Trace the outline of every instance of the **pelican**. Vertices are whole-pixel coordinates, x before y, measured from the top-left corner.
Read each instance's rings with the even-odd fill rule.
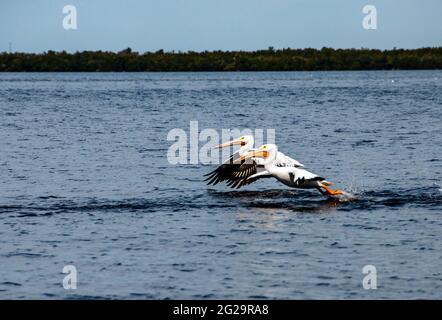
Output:
[[[263,159],[259,158],[254,158],[246,163],[240,157],[247,153],[254,150],[254,137],[251,135],[246,135],[218,145],[213,148],[221,149],[227,147],[238,145],[240,146],[239,150],[233,154],[230,158],[225,161],[213,171],[205,175],[209,185],[211,184],[215,185],[220,182],[227,180],[227,185],[233,187],[240,187],[254,181],[245,179],[259,172],[263,176],[269,174],[265,168]],[[304,165],[296,160],[287,156],[281,152],[277,151],[274,164],[279,167],[304,167]]]
[[[277,146],[273,144],[266,144],[255,150],[252,150],[240,156],[240,160],[243,161],[250,159],[261,158],[264,162],[264,169],[262,172],[258,172],[242,180],[250,181],[245,183],[242,181],[238,185],[243,185],[257,180],[261,178],[269,177],[273,177],[287,186],[295,188],[308,189],[317,189],[324,195],[332,196],[343,195],[344,193],[340,189],[333,190],[328,187],[334,184],[328,181],[324,178],[317,175],[306,170],[295,167],[284,167],[278,166],[276,161],[278,150]]]

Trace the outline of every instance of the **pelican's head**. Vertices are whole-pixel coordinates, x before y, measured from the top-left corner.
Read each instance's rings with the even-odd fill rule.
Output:
[[[277,146],[274,144],[267,144],[260,146],[258,149],[248,152],[240,157],[241,160],[244,160],[255,157],[256,158],[260,158],[264,159],[264,162],[267,163],[275,160],[278,150]]]
[[[228,147],[236,145],[240,145],[242,147],[247,146],[250,148],[253,146],[254,142],[254,137],[251,135],[245,135],[236,139],[220,144],[214,147],[215,148],[222,149],[220,148]]]

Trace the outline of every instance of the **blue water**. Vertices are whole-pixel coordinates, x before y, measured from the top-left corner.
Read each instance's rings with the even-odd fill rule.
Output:
[[[380,71],[372,72],[222,73],[186,73],[0,74],[0,298],[61,298],[183,299],[206,298],[279,298],[283,299],[364,298],[442,298],[442,124],[442,71]],[[166,139],[168,131],[177,127],[188,131],[190,120],[199,120],[199,128],[276,128],[276,141],[280,150],[307,165],[309,169],[335,182],[337,186],[356,195],[357,201],[340,203],[326,199],[317,192],[290,189],[272,179],[266,179],[236,191],[221,185],[207,188],[202,177],[215,166],[202,164],[170,165],[165,154],[172,143]],[[62,285],[64,265],[75,265],[78,273],[77,290],[65,290]],[[362,285],[364,265],[375,265],[377,272],[377,290],[365,290]]]

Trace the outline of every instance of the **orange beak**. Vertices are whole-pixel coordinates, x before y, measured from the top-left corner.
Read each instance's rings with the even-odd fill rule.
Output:
[[[240,159],[242,161],[253,157],[266,158],[268,157],[268,152],[263,150],[256,150],[249,152],[241,156]]]
[[[222,148],[231,146],[236,145],[243,145],[243,141],[239,140],[233,140],[231,141],[214,146],[213,149],[222,149]]]

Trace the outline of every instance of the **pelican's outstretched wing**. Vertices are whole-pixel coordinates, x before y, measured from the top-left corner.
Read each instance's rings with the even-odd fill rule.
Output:
[[[227,181],[227,184],[232,187],[237,187],[241,180],[246,178],[258,172],[258,167],[263,167],[263,165],[258,165],[254,158],[252,161],[248,160],[247,161],[241,160],[238,152],[235,152],[229,159],[224,162],[213,171],[205,175],[208,178],[204,179],[206,180],[208,185],[215,185],[220,182]]]
[[[278,152],[274,163],[276,166],[283,167],[304,167],[304,165],[296,160],[288,156],[287,156],[281,152]]]
[[[269,178],[273,176],[264,168],[259,166],[258,167],[258,172],[244,179],[238,184],[237,188],[239,188],[245,185],[251,184],[252,183],[262,178]]]
[[[269,177],[273,176],[265,169],[263,165],[260,165],[255,163],[255,165],[253,168],[249,168],[244,171],[237,174],[236,173],[237,178],[234,180],[228,182],[227,185],[233,188],[241,188],[242,186],[250,184],[256,181],[261,178]]]

